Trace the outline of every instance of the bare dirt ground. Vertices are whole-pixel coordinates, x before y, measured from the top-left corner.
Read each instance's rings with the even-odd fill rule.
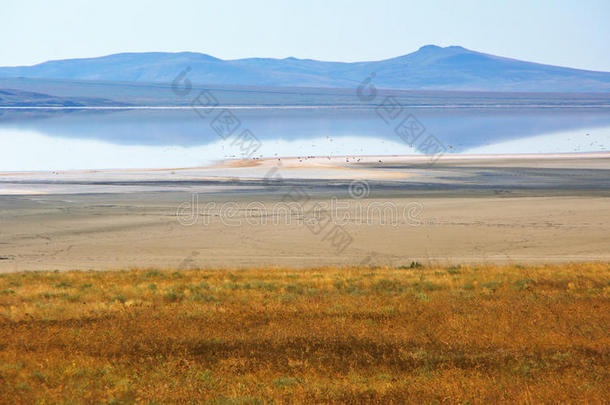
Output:
[[[368,161],[300,168],[296,159],[275,170],[272,162],[267,161],[252,167],[203,169],[145,173],[7,174],[0,176],[0,252],[0,271],[91,269],[115,269],[129,267],[233,267],[275,265],[298,267],[330,265],[401,265],[416,261],[429,264],[562,262],[610,260],[610,157],[572,157],[564,159],[556,156],[548,159],[478,159],[440,161],[433,165],[405,160]]]

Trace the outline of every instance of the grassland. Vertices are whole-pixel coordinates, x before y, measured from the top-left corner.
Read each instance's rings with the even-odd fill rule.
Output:
[[[378,402],[417,402],[421,403],[572,402],[602,403],[610,401],[610,264],[539,266],[421,267],[415,263],[398,268],[322,268],[300,271],[281,268],[169,271],[151,269],[108,272],[35,272],[0,275],[0,403],[47,403],[136,402],[159,403]]]

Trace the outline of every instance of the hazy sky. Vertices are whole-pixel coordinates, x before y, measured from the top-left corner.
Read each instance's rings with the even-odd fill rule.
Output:
[[[569,0],[405,1],[343,1],[321,0],[198,1],[66,0],[0,0],[0,65],[29,65],[52,59],[99,56],[113,53],[139,51],[194,51],[207,53],[225,59],[248,57],[294,57],[341,61],[376,60],[409,53],[426,44],[459,45],[475,50],[525,60],[586,69],[610,71],[610,0]]]

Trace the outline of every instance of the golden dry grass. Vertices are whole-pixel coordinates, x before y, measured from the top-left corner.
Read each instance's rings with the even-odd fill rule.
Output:
[[[301,271],[282,269],[158,271],[136,270],[113,272],[40,272],[0,275],[0,399],[1,403],[114,402],[195,403],[340,402],[416,402],[420,403],[575,402],[602,403],[610,399],[610,263],[551,266],[356,268],[323,268]]]

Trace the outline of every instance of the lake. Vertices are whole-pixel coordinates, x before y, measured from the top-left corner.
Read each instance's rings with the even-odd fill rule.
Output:
[[[610,108],[406,108],[398,114],[380,108],[330,107],[284,107],[193,109],[189,107],[144,109],[0,109],[0,171],[39,171],[81,169],[190,167],[208,165],[223,159],[286,156],[401,155],[430,153],[430,141],[434,143],[433,153],[479,154],[597,152],[610,150]]]

